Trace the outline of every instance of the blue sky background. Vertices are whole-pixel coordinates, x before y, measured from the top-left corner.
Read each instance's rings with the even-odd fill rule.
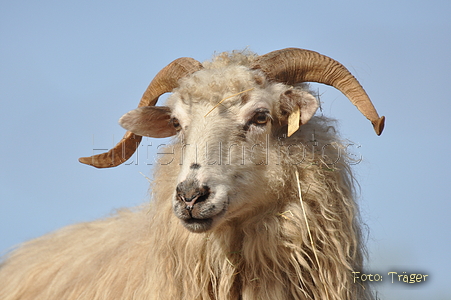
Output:
[[[377,138],[368,122],[343,95],[331,88],[319,84],[324,115],[339,118],[342,135],[359,145],[363,160],[355,169],[361,188],[359,197],[363,218],[369,229],[368,243],[370,258],[369,272],[383,275],[383,282],[376,285],[380,299],[450,299],[449,282],[451,268],[450,251],[451,209],[449,187],[451,183],[451,139],[449,134],[451,49],[451,1],[415,1],[248,1],[244,0],[216,1],[24,1],[0,1],[0,253],[15,245],[72,223],[91,220],[107,215],[115,208],[137,205],[148,200],[148,181],[140,172],[151,178],[151,167],[145,163],[100,170],[77,163],[78,157],[92,155],[93,149],[111,148],[125,133],[116,122],[120,116],[135,107],[149,82],[160,69],[178,57],[189,56],[204,62],[214,53],[247,47],[260,54],[287,47],[311,49],[335,58],[349,68],[364,86],[380,113],[387,118],[385,133]],[[428,274],[427,284],[391,284],[387,273],[392,271]]]

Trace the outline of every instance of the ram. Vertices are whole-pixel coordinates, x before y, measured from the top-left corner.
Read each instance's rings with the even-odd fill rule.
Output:
[[[174,136],[155,169],[150,202],[140,207],[121,211],[111,217],[87,223],[73,225],[24,244],[4,257],[0,271],[0,299],[66,299],[296,299],[369,299],[373,297],[368,286],[353,281],[353,272],[362,272],[365,253],[358,207],[354,198],[354,180],[350,168],[352,157],[347,156],[346,145],[339,137],[334,126],[335,121],[316,113],[320,103],[306,82],[315,82],[330,85],[343,92],[372,123],[377,135],[382,133],[385,117],[379,117],[364,89],[345,67],[333,59],[309,50],[289,48],[259,56],[249,51],[222,53],[202,64],[192,58],[181,58],[172,62],[158,73],[144,93],[138,108],[124,115],[119,122],[128,131],[120,142],[109,152],[79,159],[83,163],[100,168],[115,167],[129,159],[139,146],[142,136],[158,138]],[[171,92],[165,106],[155,106],[159,96]]]

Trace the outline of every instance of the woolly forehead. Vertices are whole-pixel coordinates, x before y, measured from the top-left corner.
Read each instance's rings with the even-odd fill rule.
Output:
[[[188,77],[184,78],[180,81],[180,85],[167,100],[167,104],[172,110],[173,114],[182,119],[189,118],[194,115],[199,113],[205,115],[222,100],[226,99],[210,114],[215,115],[227,112],[244,117],[254,109],[259,108],[265,108],[272,112],[277,106],[280,93],[288,87],[282,84],[269,84],[261,71],[255,70],[250,70],[246,67],[242,66],[230,66],[226,68],[216,69],[204,69],[195,73]],[[239,93],[243,93],[236,96],[229,97]]]

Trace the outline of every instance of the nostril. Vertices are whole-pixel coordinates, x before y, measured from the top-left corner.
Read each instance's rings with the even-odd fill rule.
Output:
[[[196,186],[197,187],[193,187],[193,185],[188,185],[184,182],[183,182],[178,185],[176,189],[177,193],[177,197],[186,204],[188,209],[192,209],[195,203],[199,203],[204,201],[207,200],[210,194],[210,189],[208,186],[204,185],[200,187]]]
[[[203,187],[199,188],[199,196],[197,198],[196,202],[202,202],[209,198],[210,192],[210,188],[207,186],[201,186]]]

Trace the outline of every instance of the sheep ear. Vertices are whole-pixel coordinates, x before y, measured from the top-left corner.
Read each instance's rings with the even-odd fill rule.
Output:
[[[319,106],[318,100],[309,92],[294,88],[291,88],[283,93],[280,97],[280,108],[283,122],[288,122],[288,136],[290,136],[299,129],[300,126],[306,124],[312,117],[316,112]]]
[[[145,106],[133,110],[127,113],[120,118],[119,123],[122,127],[133,133],[141,136],[145,136],[157,138],[162,138],[172,136],[176,134],[176,131],[174,127],[170,122],[171,116],[171,112],[170,108],[163,106]]]

